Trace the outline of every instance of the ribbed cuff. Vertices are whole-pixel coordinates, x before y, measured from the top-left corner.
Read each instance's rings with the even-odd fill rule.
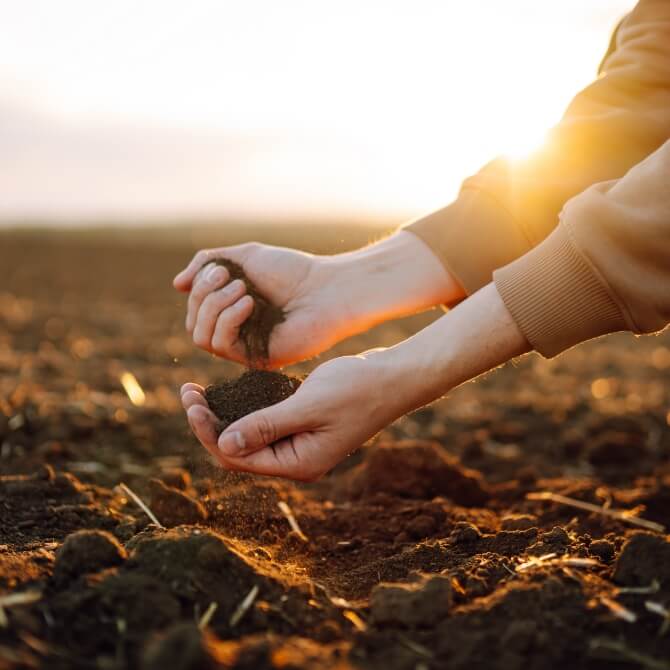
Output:
[[[493,275],[496,286],[506,306],[533,348],[545,357],[550,358],[583,341],[608,333],[627,329],[627,324],[621,310],[596,272],[574,246],[564,223],[560,225],[539,245],[515,261],[495,271]]]
[[[419,236],[438,257],[446,269],[469,295],[491,282],[493,270],[506,264],[524,254],[532,245],[512,218],[491,196],[481,190],[469,188],[463,189],[455,201],[446,207],[408,224],[402,228]]]

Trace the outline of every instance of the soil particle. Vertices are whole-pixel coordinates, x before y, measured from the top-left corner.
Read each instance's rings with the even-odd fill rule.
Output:
[[[283,309],[272,304],[246,275],[242,266],[228,259],[217,259],[210,262],[226,268],[230,275],[230,281],[241,279],[246,284],[246,291],[254,300],[254,307],[252,313],[242,325],[239,331],[239,337],[245,347],[247,358],[252,366],[261,366],[269,357],[269,344],[271,335],[274,328],[285,320],[286,315]]]
[[[431,499],[437,496],[444,496],[463,506],[476,506],[484,504],[489,496],[484,483],[479,473],[463,467],[457,459],[449,454],[437,443],[417,441],[381,444],[368,450],[362,463],[351,471],[349,484],[351,496],[360,498],[383,492],[387,494],[419,499]]]
[[[605,563],[609,563],[614,559],[615,553],[615,547],[613,543],[605,539],[601,539],[592,541],[589,546],[589,551],[591,555],[596,557]]]
[[[448,577],[440,575],[427,575],[422,577],[420,581],[413,583],[381,583],[373,589],[370,602],[372,620],[376,626],[384,626],[417,627],[433,625],[448,615],[452,606],[453,598],[451,581]]]
[[[110,533],[99,530],[81,530],[69,535],[56,553],[56,558],[54,570],[54,580],[58,583],[64,583],[83,574],[96,572],[123,563],[127,557],[126,551]]]
[[[297,390],[301,383],[297,377],[290,377],[277,372],[261,370],[248,370],[235,380],[226,380],[217,384],[208,386],[205,390],[205,397],[210,407],[219,420],[218,430],[222,431],[229,425],[246,415],[285,400]]]
[[[567,545],[570,544],[570,538],[567,532],[561,526],[556,526],[550,530],[540,535],[540,540],[547,544]]]
[[[156,479],[150,479],[149,486],[151,495],[150,508],[162,524],[167,527],[172,527],[184,524],[197,524],[207,520],[207,511],[201,503],[180,490],[166,485],[163,481]]]
[[[645,532],[636,532],[625,543],[615,565],[613,578],[615,582],[628,586],[647,586],[656,580],[665,588],[670,587],[670,543],[660,536]]]

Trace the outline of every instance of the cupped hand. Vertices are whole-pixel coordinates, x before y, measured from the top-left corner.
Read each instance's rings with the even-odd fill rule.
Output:
[[[294,395],[282,402],[248,415],[230,425],[218,436],[216,428],[216,418],[208,406],[201,387],[195,384],[185,384],[180,392],[190,426],[201,443],[223,468],[304,481],[315,481],[404,412],[397,401],[398,394],[389,392],[392,368],[380,360],[375,350],[364,354],[333,359],[317,368],[303,383]]]

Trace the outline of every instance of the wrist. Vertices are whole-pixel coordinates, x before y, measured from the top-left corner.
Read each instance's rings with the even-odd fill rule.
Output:
[[[350,317],[357,321],[366,321],[366,327],[388,320],[405,316],[443,304],[451,304],[465,296],[462,289],[427,245],[419,237],[408,231],[400,230],[388,237],[367,247],[351,252],[323,258],[327,271],[335,278],[338,289],[350,304]]]

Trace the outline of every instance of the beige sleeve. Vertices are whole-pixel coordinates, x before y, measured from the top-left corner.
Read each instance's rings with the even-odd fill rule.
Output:
[[[457,199],[447,207],[410,224],[406,228],[423,239],[433,250],[453,277],[470,293],[490,282],[494,270],[509,263],[540,243],[557,226],[559,213],[566,202],[593,184],[622,177],[627,171],[661,146],[670,136],[670,2],[666,0],[641,0],[633,11],[620,25],[611,49],[603,63],[600,77],[575,97],[560,122],[551,132],[545,146],[525,161],[495,160],[465,182]]]
[[[558,227],[539,245],[522,257],[494,273],[494,280],[503,300],[522,331],[535,349],[545,356],[552,356],[582,341],[617,330],[628,330],[638,333],[651,333],[662,329],[670,323],[670,140],[620,179],[594,185],[567,203],[562,211]]]

